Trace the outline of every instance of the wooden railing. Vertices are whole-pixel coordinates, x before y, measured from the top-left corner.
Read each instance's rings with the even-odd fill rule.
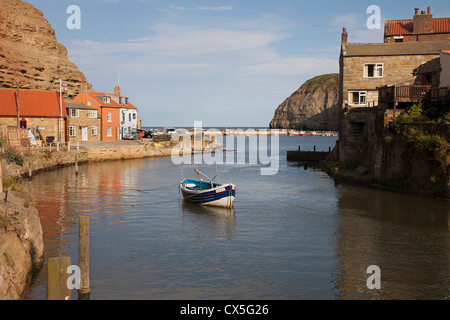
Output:
[[[395,102],[393,101],[402,102],[417,102],[422,100],[432,88],[429,86],[385,86],[379,88],[379,101],[384,102]]]

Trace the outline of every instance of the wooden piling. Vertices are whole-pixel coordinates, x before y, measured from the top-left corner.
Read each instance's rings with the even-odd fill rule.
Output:
[[[89,300],[90,292],[90,287],[89,256],[89,216],[80,216],[79,219],[79,266],[81,275],[81,279],[80,288],[78,291],[78,300]]]
[[[71,291],[67,284],[68,275],[67,270],[71,265],[71,257],[56,257],[54,258],[49,258],[47,262],[47,300],[71,300]]]

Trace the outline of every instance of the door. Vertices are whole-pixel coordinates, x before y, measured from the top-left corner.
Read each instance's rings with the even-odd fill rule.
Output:
[[[88,141],[88,127],[82,127],[81,129],[82,137],[82,141]]]

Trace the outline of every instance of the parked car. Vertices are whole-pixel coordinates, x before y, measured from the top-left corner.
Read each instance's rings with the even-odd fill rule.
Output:
[[[136,140],[141,138],[140,135],[140,133],[136,132],[131,132],[133,133],[128,133],[124,135],[123,139],[126,140]]]
[[[140,134],[142,133],[140,132],[144,132],[144,138],[152,138],[155,133],[154,131],[150,130],[141,129],[137,129],[137,133]]]

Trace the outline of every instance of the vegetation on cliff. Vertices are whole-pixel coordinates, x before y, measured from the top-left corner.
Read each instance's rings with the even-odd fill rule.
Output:
[[[448,136],[450,121],[450,113],[440,114],[435,107],[425,108],[420,104],[415,104],[404,113],[397,117],[393,124],[391,133],[386,136],[385,140],[389,145],[396,137],[400,138],[410,151],[411,155],[417,153],[421,155],[424,163],[424,170],[429,178],[429,184],[437,186],[445,185],[448,179],[450,164],[450,156],[448,152],[449,147]]]

